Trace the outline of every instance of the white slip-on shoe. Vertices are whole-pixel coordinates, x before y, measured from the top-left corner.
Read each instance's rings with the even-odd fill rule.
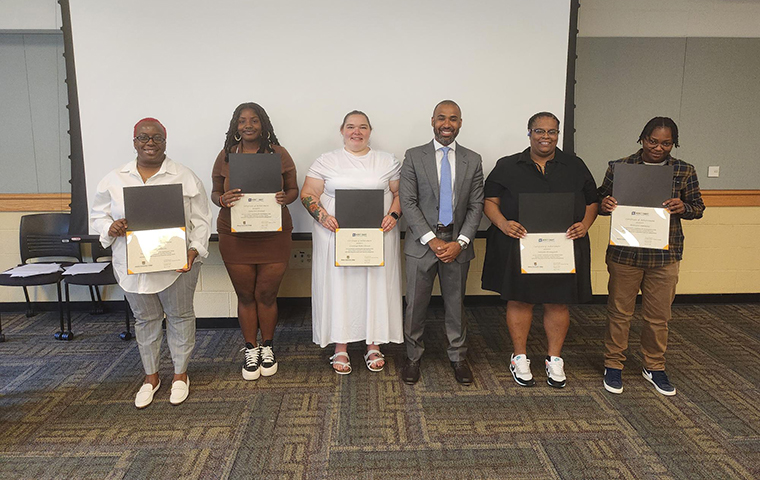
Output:
[[[160,379],[158,383],[154,388],[150,383],[144,383],[139,390],[136,395],[135,400],[135,404],[136,408],[141,409],[146,407],[152,403],[154,396],[155,392],[160,388],[161,384]]]
[[[178,405],[185,401],[189,394],[189,384],[190,382],[188,377],[186,382],[181,380],[177,380],[172,383],[170,399],[170,403],[173,405]]]

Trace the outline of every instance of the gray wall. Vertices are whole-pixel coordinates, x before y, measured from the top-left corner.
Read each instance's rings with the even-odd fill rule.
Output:
[[[602,180],[607,161],[631,154],[640,148],[636,141],[646,121],[655,116],[670,116],[679,126],[681,148],[673,150],[673,155],[695,165],[702,189],[760,189],[760,169],[755,157],[760,150],[760,60],[760,38],[630,38],[580,37],[578,41],[576,100],[576,150],[589,166],[598,182]],[[707,168],[713,165],[720,166],[720,178],[707,178]]]
[[[67,99],[63,53],[63,38],[61,33],[28,33],[24,34],[0,34],[0,172],[0,193],[48,193],[69,192],[70,165],[68,157],[69,153]]]

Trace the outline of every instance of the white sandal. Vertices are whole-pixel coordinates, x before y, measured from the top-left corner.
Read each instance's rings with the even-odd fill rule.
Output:
[[[349,356],[347,352],[338,352],[329,358],[331,365],[338,365],[343,367],[347,367],[347,370],[343,371],[332,368],[336,373],[340,375],[346,375],[352,372],[352,369]],[[335,359],[338,357],[346,357],[346,362]]]
[[[373,372],[381,372],[384,368],[384,364],[380,368],[376,367],[377,362],[384,361],[384,356],[379,350],[375,349],[370,349],[372,350],[368,350],[364,356],[365,361],[368,369]],[[377,355],[379,357],[371,360],[368,358],[372,355]]]

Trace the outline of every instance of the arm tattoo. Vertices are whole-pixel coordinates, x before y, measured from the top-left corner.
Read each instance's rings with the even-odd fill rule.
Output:
[[[305,207],[313,218],[317,221],[321,223],[327,216],[325,212],[324,208],[319,201],[315,201],[312,196],[306,196],[302,198],[302,202]]]

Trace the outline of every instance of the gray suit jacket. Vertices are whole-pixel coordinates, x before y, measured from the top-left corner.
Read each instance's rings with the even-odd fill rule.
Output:
[[[401,170],[399,193],[402,210],[408,226],[405,237],[404,253],[419,259],[431,249],[426,245],[422,245],[419,240],[421,236],[430,231],[434,231],[438,222],[439,192],[440,188],[437,171],[434,147],[432,142],[407,150]],[[484,201],[484,194],[482,160],[480,155],[457,143],[456,155],[453,216],[453,238],[456,239],[461,233],[473,242],[482,216]],[[475,257],[474,248],[468,248],[457,257],[457,262],[468,262]]]

